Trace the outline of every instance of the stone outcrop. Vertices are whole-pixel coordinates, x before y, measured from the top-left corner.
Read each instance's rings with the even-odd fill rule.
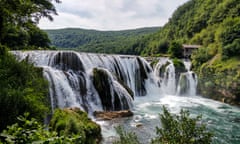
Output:
[[[117,118],[128,117],[133,116],[133,112],[132,112],[129,110],[123,110],[121,111],[110,111],[106,112],[100,111],[96,111],[94,112],[94,116],[98,119],[107,120],[111,120],[115,118]]]

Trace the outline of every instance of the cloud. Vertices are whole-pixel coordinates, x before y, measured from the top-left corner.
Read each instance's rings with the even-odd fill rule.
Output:
[[[137,28],[141,27],[160,26],[164,25],[168,20],[175,9],[180,5],[188,0],[62,0],[62,4],[56,4],[56,7],[59,14],[58,16],[54,16],[54,22],[50,22],[45,19],[41,20],[39,26],[43,29],[52,29],[70,27],[74,27],[91,29],[106,30],[116,30]]]

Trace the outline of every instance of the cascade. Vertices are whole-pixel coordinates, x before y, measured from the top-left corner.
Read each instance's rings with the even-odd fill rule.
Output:
[[[187,72],[183,73],[180,74],[180,76],[177,88],[177,95],[194,96],[196,95],[197,84],[198,80],[197,82],[197,76],[194,72],[190,70],[191,66],[191,62],[189,61],[184,60],[184,62],[183,60],[185,66],[187,70]]]
[[[197,80],[197,76],[191,71],[187,71],[189,72],[183,73],[180,75],[178,86],[177,89],[177,95],[193,96],[197,95],[196,94]]]
[[[24,59],[38,67],[42,67],[44,76],[49,82],[49,93],[51,100],[52,109],[58,107],[62,108],[67,107],[78,107],[86,111],[91,114],[95,111],[109,111],[128,110],[132,108],[134,96],[146,96],[151,95],[154,91],[159,94],[165,95],[166,94],[173,95],[177,94],[182,95],[196,95],[196,90],[197,78],[195,74],[189,71],[185,73],[181,73],[179,77],[176,73],[174,65],[172,61],[166,58],[160,58],[159,61],[153,69],[147,61],[141,57],[135,56],[113,55],[82,53],[70,51],[12,51],[19,61],[24,60]]]
[[[110,55],[99,54],[81,53],[69,51],[24,51],[26,52],[18,51],[11,51],[18,59],[20,61],[25,59],[34,64],[35,66],[42,67],[45,78],[49,81],[50,88],[49,93],[51,100],[52,109],[58,107],[62,108],[67,107],[78,107],[90,113],[103,110],[107,111],[124,110],[131,109],[134,96],[143,96],[147,94],[147,90],[145,86],[145,82],[149,77],[149,73],[151,73],[152,69],[149,65],[143,58],[132,56]]]
[[[191,63],[188,61],[183,61],[185,68],[187,71],[186,72],[182,72],[178,75],[175,69],[175,67],[173,63],[170,59],[166,58],[161,58],[154,68],[154,75],[156,76],[156,80],[158,85],[161,89],[165,96],[166,95],[179,95],[190,96],[194,96],[196,95],[197,81],[197,77],[195,73],[191,71],[190,70]]]

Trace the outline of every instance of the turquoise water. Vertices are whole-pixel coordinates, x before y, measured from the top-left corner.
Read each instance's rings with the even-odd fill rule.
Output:
[[[145,144],[150,142],[155,135],[155,130],[156,126],[160,126],[159,114],[162,113],[162,106],[165,105],[169,109],[171,113],[179,113],[181,109],[185,109],[190,111],[191,116],[194,117],[198,115],[202,115],[202,122],[206,124],[208,129],[214,133],[213,144],[240,144],[240,108],[232,106],[212,100],[200,97],[201,96],[188,97],[167,95],[162,97],[154,96],[138,97],[135,99],[133,111],[134,113],[133,117],[117,119],[110,121],[105,121],[99,122],[102,126],[104,139],[103,143],[111,143],[117,137],[114,128],[119,125],[123,126],[127,131],[131,131],[135,132],[141,142]]]

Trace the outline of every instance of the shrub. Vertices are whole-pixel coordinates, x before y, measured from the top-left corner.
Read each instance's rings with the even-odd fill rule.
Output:
[[[170,43],[170,46],[168,52],[172,58],[182,58],[182,45],[179,43],[174,41]]]
[[[195,118],[190,118],[190,116],[189,111],[187,111],[181,110],[180,115],[180,116],[170,114],[166,107],[163,106],[163,114],[160,115],[161,125],[162,123],[162,128],[160,128],[156,127],[156,134],[157,134],[156,138],[152,139],[151,143],[154,144],[159,144],[157,143],[164,144],[207,144],[211,143],[213,134],[207,131],[206,126],[206,125],[200,123],[201,117],[202,116],[198,116]],[[114,144],[140,144],[140,143],[135,133],[131,132],[127,132],[120,126],[116,128],[117,133],[119,134],[120,138],[119,140],[114,142]]]
[[[35,119],[34,118],[30,119],[28,119],[29,115],[29,113],[25,113],[24,116],[19,116],[18,119],[18,123],[8,126],[8,128],[2,132],[0,136],[1,136],[0,143],[2,142],[7,143],[15,143],[19,144],[32,143],[40,143],[55,144],[74,143],[78,141],[79,137],[79,136],[72,135],[71,137],[63,136],[57,136],[57,133],[53,131],[53,132],[46,130],[46,127],[45,127]]]
[[[18,62],[14,57],[14,56],[7,52],[3,52],[6,54],[0,56],[0,84],[1,88],[0,93],[0,132],[8,126],[6,125],[11,125],[17,122],[17,116],[22,115],[27,112],[29,112],[30,116],[36,118],[39,122],[44,120],[44,118],[49,111],[50,113],[50,107],[48,99],[49,99],[48,94],[48,83],[43,77],[42,73],[42,69],[36,68],[32,65],[27,63],[26,61]],[[6,47],[4,48],[0,48],[6,50]]]
[[[134,134],[136,133],[130,132],[129,133],[124,130],[123,127],[119,126],[115,128],[117,133],[118,133],[118,134],[120,138],[121,139],[116,141],[112,144],[140,144],[140,143],[136,135]]]
[[[212,139],[212,134],[206,130],[206,125],[198,123],[201,120],[201,116],[197,116],[196,118],[190,118],[190,115],[188,111],[181,110],[180,115],[180,116],[170,114],[166,107],[163,107],[163,114],[160,115],[161,125],[162,123],[162,128],[160,128],[156,127],[156,129],[157,137],[151,141],[153,144],[160,143],[181,144],[206,144],[211,143]]]
[[[62,135],[70,137],[73,135],[78,135],[80,138],[78,140],[79,143],[92,144],[97,143],[101,138],[101,130],[100,126],[90,120],[85,112],[83,112],[79,109],[77,108],[73,108],[75,109],[66,109],[60,110],[62,109],[56,109],[50,123],[51,130],[56,131],[60,137]]]

